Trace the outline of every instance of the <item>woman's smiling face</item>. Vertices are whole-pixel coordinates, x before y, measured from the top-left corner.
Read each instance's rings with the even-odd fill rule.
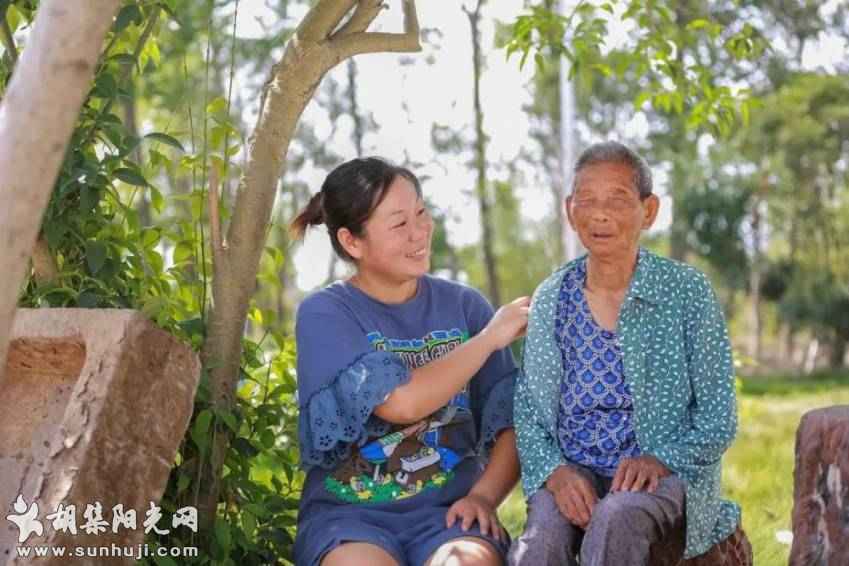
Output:
[[[386,195],[365,223],[362,237],[357,238],[356,259],[358,271],[371,273],[387,279],[401,282],[419,277],[427,273],[430,267],[431,241],[433,230],[433,221],[422,199],[411,182],[402,176],[397,176],[387,189]]]
[[[654,194],[641,199],[635,186],[634,171],[628,163],[612,162],[602,162],[586,166],[580,170],[576,179],[574,193],[566,199],[566,210],[569,221],[588,253],[598,256],[612,256],[629,252],[637,247],[641,232],[651,226],[656,218],[659,202]]]

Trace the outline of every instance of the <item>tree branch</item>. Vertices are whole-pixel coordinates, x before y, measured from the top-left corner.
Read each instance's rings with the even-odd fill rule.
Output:
[[[211,246],[213,258],[213,264],[218,265],[223,258],[223,252],[226,246],[222,239],[219,206],[219,177],[217,169],[214,165],[210,168],[209,177],[208,204],[209,210],[210,234]]]
[[[319,42],[328,38],[339,24],[342,19],[353,7],[357,0],[320,0],[308,13],[298,28],[295,35],[300,41],[309,42]]]
[[[352,33],[338,37],[329,43],[331,51],[335,54],[339,61],[358,54],[385,52],[413,52],[421,50],[418,19],[416,12],[415,0],[404,0],[403,6],[404,14],[404,34],[366,32]]]
[[[338,30],[333,35],[331,39],[346,35],[365,32],[369,26],[374,20],[381,10],[386,7],[382,0],[360,0],[357,5],[353,14],[349,20]]]

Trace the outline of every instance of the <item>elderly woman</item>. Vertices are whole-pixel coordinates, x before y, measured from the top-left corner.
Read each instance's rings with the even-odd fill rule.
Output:
[[[640,234],[654,223],[660,202],[652,192],[651,172],[642,158],[618,142],[593,145],[581,155],[575,167],[573,189],[565,204],[568,220],[589,252],[556,271],[537,288],[531,308],[521,379],[515,393],[515,423],[524,490],[528,501],[528,521],[524,532],[511,549],[510,563],[538,566],[575,565],[579,554],[581,566],[615,566],[648,564],[651,544],[686,530],[685,558],[700,555],[735,531],[741,517],[738,505],[720,499],[720,460],[736,433],[736,403],[731,350],[722,311],[707,278],[693,267],[657,256],[639,246]]]

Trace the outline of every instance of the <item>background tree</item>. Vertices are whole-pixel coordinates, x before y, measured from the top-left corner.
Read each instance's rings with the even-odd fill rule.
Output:
[[[37,235],[40,222],[81,106],[92,78],[103,38],[110,26],[118,4],[117,0],[90,0],[81,3],[73,10],[64,9],[59,3],[45,2],[47,9],[39,10],[31,37],[0,103],[0,238],[8,245],[0,263],[5,275],[0,288],[0,377],[2,382],[9,334],[13,321],[18,294]],[[8,30],[4,25],[8,57],[14,62],[18,58]],[[0,14],[5,17],[9,2],[4,2]]]
[[[484,118],[481,100],[481,78],[483,71],[484,61],[481,52],[481,38],[480,31],[481,11],[485,3],[485,0],[477,0],[472,9],[463,8],[469,20],[472,42],[473,73],[474,139],[474,168],[476,173],[475,192],[478,202],[481,225],[481,243],[487,283],[486,288],[490,301],[496,305],[501,305],[498,265],[494,249],[494,228],[491,210],[492,206],[487,174],[487,137],[484,131]]]

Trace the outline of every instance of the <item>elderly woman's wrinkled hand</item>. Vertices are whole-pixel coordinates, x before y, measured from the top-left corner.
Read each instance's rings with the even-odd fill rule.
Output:
[[[618,491],[638,491],[645,490],[651,493],[655,491],[661,478],[672,474],[669,469],[655,457],[649,454],[644,454],[634,458],[623,458],[620,462],[612,482],[610,490],[613,492]]]
[[[586,476],[571,466],[562,465],[554,471],[546,482],[545,486],[553,495],[557,506],[561,514],[574,525],[581,528],[586,528],[591,518],[593,510],[598,500],[597,494],[592,484]]]

